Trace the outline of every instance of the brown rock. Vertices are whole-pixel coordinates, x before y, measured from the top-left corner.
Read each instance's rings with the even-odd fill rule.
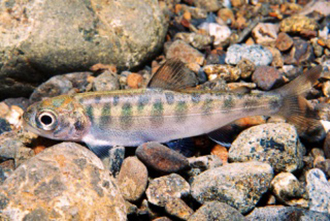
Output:
[[[259,87],[266,91],[271,89],[275,86],[277,86],[285,82],[284,81],[284,80],[281,72],[276,69],[276,68],[268,66],[258,66],[252,76],[252,79],[258,86]]]
[[[273,62],[272,60],[271,66],[278,67],[282,67],[284,65],[284,61],[283,57],[281,53],[278,49],[271,47],[267,47],[267,49],[271,52],[273,57]]]
[[[259,23],[252,31],[252,35],[256,41],[256,43],[264,45],[269,45],[275,42],[276,38],[277,40],[278,25],[270,23]]]
[[[326,158],[329,159],[330,159],[330,132],[328,132],[323,146],[324,153]]]
[[[117,182],[120,190],[124,198],[129,201],[135,201],[139,199],[145,191],[145,190],[147,186],[148,177],[148,173],[147,169],[142,162],[141,162],[135,157],[129,157],[124,160],[118,176],[117,178]]]
[[[134,73],[130,73],[132,74],[128,75],[127,79],[127,83],[130,88],[136,89],[141,87],[143,82],[143,76],[139,75],[141,74]]]
[[[305,16],[299,15],[294,15],[292,16],[282,20],[280,23],[280,30],[283,32],[300,32],[303,30],[307,30],[314,31],[318,29],[318,25],[316,21],[315,20]]]
[[[322,170],[325,174],[328,180],[330,177],[330,159],[326,159],[326,160],[320,162],[315,165],[315,168],[318,168]]]
[[[179,198],[172,198],[168,200],[165,205],[165,211],[171,215],[182,220],[188,220],[188,218],[192,215],[194,211],[182,200]]]
[[[216,155],[218,157],[222,160],[223,164],[227,164],[228,162],[228,152],[227,148],[218,144],[216,145],[212,148],[211,153],[212,155]]]
[[[255,70],[255,66],[254,63],[247,59],[243,58],[243,59],[239,61],[237,65],[238,67],[241,71],[241,77],[245,79],[250,77]]]
[[[247,2],[244,0],[231,0],[231,3],[233,7],[239,7],[245,4]]]
[[[282,33],[279,33],[275,43],[275,46],[281,51],[285,51],[291,48],[293,44],[293,41],[291,37],[285,33],[284,32],[280,32]]]
[[[172,150],[165,146],[155,142],[150,142],[140,145],[136,150],[136,155],[144,164],[153,169],[164,173],[168,173],[177,172],[184,169],[188,167],[189,163],[187,158],[177,152]]]
[[[299,38],[294,38],[294,43],[289,55],[286,56],[284,60],[285,64],[300,64],[311,60],[314,58],[314,54],[312,45],[308,42]]]
[[[235,26],[235,16],[232,10],[228,8],[224,8],[220,9],[217,13],[217,16],[222,19],[223,22],[228,25]]]
[[[187,63],[196,63],[200,65],[202,65],[204,61],[204,55],[200,52],[192,47],[188,44],[181,40],[177,40],[173,42],[169,47],[166,54],[167,59],[173,58],[177,58],[181,60],[182,62]]]

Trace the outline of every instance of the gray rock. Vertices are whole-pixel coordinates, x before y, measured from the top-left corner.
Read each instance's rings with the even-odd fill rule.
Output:
[[[177,198],[186,197],[190,192],[190,187],[188,183],[180,176],[178,174],[172,173],[172,174],[160,177],[155,179],[151,181],[150,182],[146,192],[147,197],[149,202],[155,205],[159,206],[164,207],[167,202],[170,198]]]
[[[201,50],[202,49],[211,44],[212,43],[212,39],[211,36],[207,35],[200,34],[192,32],[193,33],[180,32],[175,35],[174,39],[180,39],[187,43],[187,44],[191,44],[194,47]]]
[[[108,70],[105,71],[94,79],[93,83],[93,87],[94,91],[105,91],[118,90],[120,89],[119,78],[117,74]]]
[[[200,8],[204,9],[209,12],[214,12],[219,10],[222,6],[222,0],[218,1],[220,0],[193,0],[194,5],[198,8]]]
[[[250,214],[245,217],[248,221],[264,220],[279,221],[287,220],[302,221],[326,221],[330,220],[330,215],[325,213],[321,213],[305,209],[294,207],[272,206],[266,206],[268,207],[263,207],[254,209]]]
[[[0,202],[6,202],[1,204],[2,213],[7,216],[12,220],[46,220],[51,219],[66,220],[70,219],[93,220],[109,219],[109,217],[114,220],[126,220],[126,213],[125,202],[99,158],[86,148],[75,143],[61,143],[47,149],[22,165],[8,178],[0,188]]]
[[[244,58],[249,60],[253,62],[256,66],[265,65],[269,65],[272,61],[273,60],[272,53],[267,49],[260,45],[251,45],[251,46],[243,44],[244,45],[234,44],[229,47],[227,51],[225,62],[228,64],[234,64],[234,65],[238,64],[238,62]]]
[[[0,187],[6,179],[13,173],[15,169],[15,165],[14,160],[10,159],[0,163]],[[1,215],[0,217],[1,219]]]
[[[243,131],[232,144],[232,145],[229,151],[229,159],[233,162],[244,162],[252,160],[255,160],[269,163],[273,168],[276,173],[284,171],[289,172],[293,172],[303,167],[303,157],[305,150],[299,140],[299,137],[294,126],[286,123],[269,123],[266,124],[255,126]]]
[[[226,203],[231,206],[237,209],[242,213],[246,213],[253,209],[263,194],[267,191],[273,176],[273,170],[269,164],[253,161],[245,163],[231,163],[224,166],[209,170],[206,171],[197,176],[193,182],[191,187],[192,191],[192,195],[198,202],[202,203],[215,200]]]
[[[286,172],[282,172],[277,175],[274,178],[271,183],[271,189],[273,193],[279,201],[286,204],[287,205],[294,206],[298,204],[303,202],[305,200],[301,199],[299,203],[299,198],[302,198],[304,191],[297,178],[291,173]],[[306,200],[305,202],[305,206],[307,204]]]
[[[306,183],[307,181],[306,189],[309,196],[309,209],[314,211],[326,213],[330,214],[330,184],[327,180],[325,174],[319,169],[312,169],[307,172],[306,177]]]
[[[135,157],[129,157],[124,160],[120,172],[117,178],[117,182],[120,190],[124,198],[129,201],[135,201],[139,199],[145,191],[146,187],[147,187],[148,177],[148,173],[147,169],[141,161],[140,161]]]
[[[191,46],[183,41],[181,40],[176,40],[170,45],[166,53],[166,56],[168,59],[173,58],[177,58],[181,60],[182,62],[187,63],[196,63],[200,65],[202,65],[204,61],[204,55],[196,49]]]
[[[165,207],[165,211],[169,214],[181,220],[188,220],[188,219],[194,212],[184,201],[179,198],[171,198],[166,202]]]
[[[166,21],[158,1],[150,0],[137,1],[133,0],[103,1],[72,1],[68,4],[67,0],[45,1],[12,2],[10,3],[2,1],[0,5],[0,13],[2,34],[0,38],[1,45],[0,49],[1,53],[0,58],[1,69],[0,74],[0,98],[25,95],[33,90],[35,83],[48,78],[52,75],[77,71],[87,70],[96,63],[115,64],[119,68],[132,68],[147,60],[158,52],[162,45],[167,29]]]
[[[2,118],[0,118],[0,134],[1,134],[5,132],[11,131],[12,129],[9,123],[6,119]]]
[[[211,201],[213,202],[208,202],[206,203],[197,210],[188,220],[191,221],[212,220],[232,220],[236,221],[245,220],[243,215],[238,211],[232,207],[224,203],[223,203],[216,201]]]
[[[112,175],[116,177],[118,174],[121,168],[122,164],[124,160],[125,154],[125,147],[123,146],[114,146],[108,151],[109,155],[103,158],[102,161],[106,169],[107,168],[112,174]]]

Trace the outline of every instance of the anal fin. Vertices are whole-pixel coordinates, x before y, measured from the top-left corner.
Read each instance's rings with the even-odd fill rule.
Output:
[[[103,159],[109,156],[109,150],[113,149],[112,148],[112,146],[108,145],[94,145],[86,143],[86,144],[91,151],[97,156],[101,159]]]

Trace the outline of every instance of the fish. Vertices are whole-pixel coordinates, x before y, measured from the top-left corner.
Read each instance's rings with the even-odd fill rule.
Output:
[[[312,88],[317,81],[322,71],[322,66],[315,66],[289,83],[277,89],[268,92],[258,93],[241,93],[205,90],[196,90],[196,77],[179,59],[168,59],[152,76],[147,84],[146,88],[110,91],[77,93],[73,95],[63,95],[45,99],[29,106],[23,115],[23,119],[25,128],[41,136],[57,140],[65,140],[85,143],[98,157],[104,156],[109,148],[114,145],[133,146],[138,146],[145,142],[154,141],[162,143],[174,140],[206,134],[214,141],[220,143],[223,136],[221,128],[238,119],[245,117],[263,115],[270,116],[277,115],[283,116],[301,132],[316,130],[320,125],[316,112],[302,95]]]

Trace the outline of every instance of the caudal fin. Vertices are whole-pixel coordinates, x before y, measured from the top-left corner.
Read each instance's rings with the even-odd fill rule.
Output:
[[[318,111],[313,108],[303,96],[305,92],[309,91],[317,81],[320,76],[322,72],[322,66],[316,66],[307,71],[298,77],[288,84],[280,88],[273,91],[271,91],[280,94],[283,99],[281,107],[278,114],[286,118],[288,122],[293,123],[296,127],[298,132],[301,136],[319,139],[326,135],[325,134],[323,127],[319,119]]]

